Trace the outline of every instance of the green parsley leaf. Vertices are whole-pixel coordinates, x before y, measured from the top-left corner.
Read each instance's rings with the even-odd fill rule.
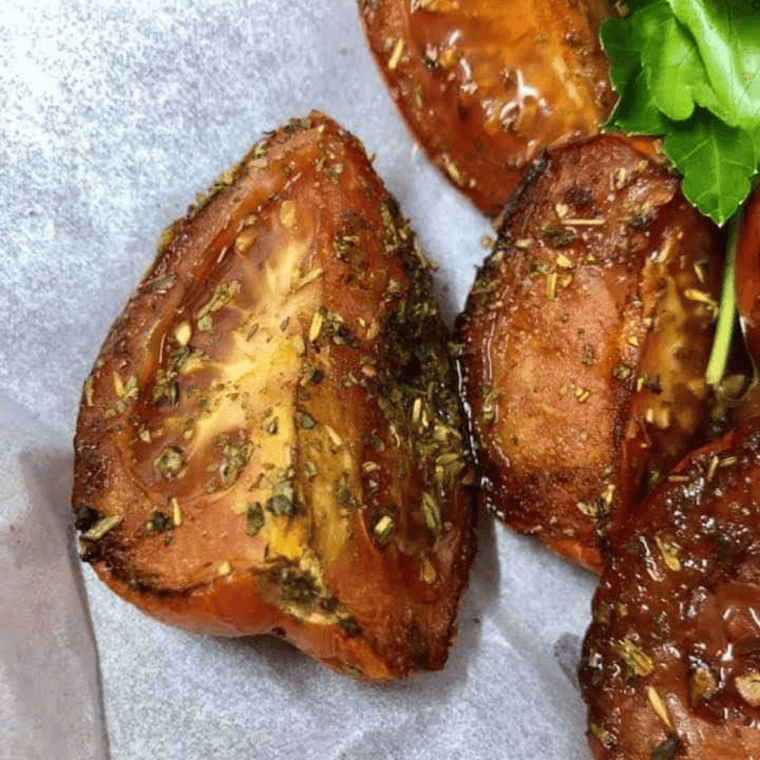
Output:
[[[657,106],[648,85],[644,70],[640,66],[635,75],[625,86],[615,110],[606,125],[606,129],[619,130],[634,134],[662,135],[666,133],[669,127],[668,123]]]
[[[751,137],[739,128],[731,127],[716,119],[705,118],[703,109],[697,109],[691,119],[681,122],[673,122],[664,144],[664,151],[684,176],[682,188],[685,196],[704,213],[721,225],[734,214],[751,190],[751,178],[756,167],[755,152]]]
[[[618,103],[607,125],[608,129],[618,129],[626,132],[657,135],[666,133],[667,125],[650,89],[641,60],[641,51],[650,35],[655,34],[660,15],[656,6],[649,6],[636,15],[640,23],[631,24],[628,18],[608,18],[602,26],[602,39],[605,51],[611,61],[610,78],[620,94]]]
[[[684,175],[683,192],[704,213],[720,224],[727,222],[750,192],[751,180],[760,161],[760,4],[755,0],[635,0],[630,4],[634,11],[625,18],[609,18],[602,24],[601,37],[604,48],[611,61],[611,79],[621,96],[606,128],[665,137],[663,150]]]
[[[760,121],[760,4],[743,3],[736,0],[668,0],[677,19],[689,29],[695,40],[706,71],[710,87],[721,104],[721,113],[712,111],[729,125],[752,131]]]
[[[688,29],[675,18],[667,2],[657,3],[664,11],[660,24],[647,39],[642,52],[642,62],[647,74],[647,81],[660,112],[671,120],[685,120],[691,117],[697,104],[718,115],[725,122],[730,116],[722,107],[712,89],[696,42]]]

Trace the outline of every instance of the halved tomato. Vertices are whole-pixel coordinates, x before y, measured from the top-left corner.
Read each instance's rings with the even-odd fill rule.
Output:
[[[596,134],[611,111],[616,99],[608,78],[608,62],[598,43],[599,24],[613,11],[604,0],[368,0],[358,0],[368,42],[393,97],[407,123],[432,160],[458,188],[486,213],[497,215],[540,150]]]
[[[196,209],[166,232],[157,258],[107,338],[84,391],[77,430],[73,500],[84,556],[108,585],[145,612],[188,629],[222,635],[279,634],[323,662],[366,679],[386,679],[443,666],[456,628],[456,612],[473,554],[472,464],[446,329],[432,297],[431,266],[358,141],[329,118],[315,113],[270,134],[216,184]]]
[[[722,264],[721,237],[717,228],[688,203],[680,191],[680,178],[655,164],[631,142],[616,136],[602,135],[547,152],[500,219],[498,243],[478,274],[459,322],[459,340],[465,372],[465,385],[486,478],[483,492],[497,513],[512,529],[534,535],[556,552],[600,572],[604,539],[610,526],[635,507],[650,483],[658,481],[704,435],[713,397],[704,377],[714,332]]]

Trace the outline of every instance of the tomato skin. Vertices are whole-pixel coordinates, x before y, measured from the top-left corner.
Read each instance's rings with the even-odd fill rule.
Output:
[[[580,668],[581,689],[589,710],[589,743],[596,760],[716,760],[744,760],[755,755],[760,744],[760,706],[758,658],[760,635],[757,612],[760,607],[760,513],[760,429],[756,420],[687,455],[618,530],[614,554],[603,575],[593,602],[594,619],[585,638]]]
[[[703,378],[715,330],[715,314],[722,268],[722,240],[718,229],[691,206],[679,191],[680,179],[639,151],[639,144],[607,134],[547,151],[499,219],[497,244],[479,271],[457,326],[457,343],[461,346],[466,392],[484,470],[484,498],[508,527],[534,536],[557,553],[599,573],[603,566],[603,548],[609,527],[636,506],[648,486],[704,438],[713,397]]]
[[[386,680],[443,667],[457,629],[457,610],[474,554],[474,470],[447,329],[432,295],[431,265],[358,140],[325,115],[314,112],[267,135],[160,239],[158,256],[108,335],[84,389],[75,439],[75,472],[72,497],[84,558],[108,586],[148,615],[192,631],[227,636],[277,634],[323,663],[365,680]]]
[[[561,0],[476,0],[465,3],[457,0],[359,0],[360,12],[371,50],[401,114],[429,156],[450,181],[487,214],[497,216],[540,150],[597,134],[614,106],[615,96],[608,78],[608,62],[598,42],[599,23],[613,11],[604,0],[572,3]]]

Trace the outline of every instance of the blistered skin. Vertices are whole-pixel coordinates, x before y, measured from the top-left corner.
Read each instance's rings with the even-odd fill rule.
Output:
[[[620,513],[632,508],[640,494],[700,438],[710,398],[703,376],[712,340],[722,262],[716,229],[690,206],[680,194],[678,179],[653,163],[620,137],[603,136],[552,151],[536,168],[503,215],[495,248],[479,272],[457,327],[467,393],[486,478],[484,495],[503,521],[517,531],[532,534],[557,553],[598,572],[603,564],[600,538]]]
[[[430,264],[371,166],[360,143],[331,120],[315,113],[268,136],[221,179],[199,206],[162,236],[158,257],[107,338],[85,387],[77,429],[74,498],[84,557],[106,583],[135,605],[160,619],[197,631],[223,635],[279,634],[323,662],[366,679],[385,679],[443,666],[455,631],[457,605],[466,583],[473,552],[472,464],[444,326],[431,295]]]
[[[757,283],[760,282],[760,192],[755,191],[745,205],[743,218],[739,236],[736,260],[736,290],[738,306],[747,347],[756,363],[760,360],[760,301]]]
[[[434,163],[443,173],[483,211],[495,216],[500,212],[530,164],[543,149],[597,134],[614,106],[615,96],[608,79],[608,62],[598,43],[599,24],[612,10],[604,0],[359,0],[360,12],[371,49],[401,114]]]
[[[615,552],[594,599],[594,619],[585,639],[580,674],[584,697],[589,707],[589,743],[598,760],[747,760],[760,757],[760,427],[756,424],[735,431],[685,458],[620,529]]]

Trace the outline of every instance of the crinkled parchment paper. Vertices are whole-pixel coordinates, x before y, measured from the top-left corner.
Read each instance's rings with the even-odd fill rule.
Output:
[[[80,390],[106,331],[151,260],[158,236],[217,176],[238,160],[262,132],[317,107],[360,136],[431,257],[439,262],[438,295],[449,319],[460,309],[484,250],[488,224],[440,178],[409,139],[365,47],[354,0],[3,0],[0,24],[0,444],[0,758],[73,760],[292,758],[298,760],[586,758],[585,715],[575,674],[581,638],[589,619],[594,578],[485,519],[479,527],[479,553],[461,612],[461,630],[446,670],[383,686],[366,686],[341,677],[271,639],[222,640],[196,636],[156,623],[113,596],[77,561],[68,507],[72,436]]]

